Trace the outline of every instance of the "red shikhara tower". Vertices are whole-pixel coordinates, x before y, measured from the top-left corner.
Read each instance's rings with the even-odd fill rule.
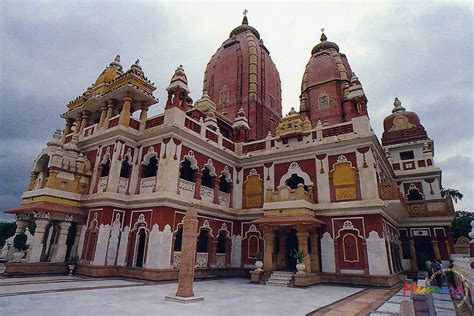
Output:
[[[245,15],[241,25],[232,30],[228,38],[211,58],[206,68],[204,76],[203,90],[207,92],[211,100],[216,104],[217,109],[233,122],[237,115],[238,111],[242,107],[247,115],[250,128],[249,135],[249,140],[257,140],[266,137],[269,131],[274,132],[279,123],[282,114],[281,101],[281,84],[278,71],[270,56],[269,50],[265,47],[258,31],[248,24],[248,20]]]
[[[321,38],[321,42],[312,49],[310,59],[306,66],[303,76],[301,87],[300,104],[300,112],[303,117],[308,117],[314,127],[319,120],[323,124],[336,124],[351,121],[352,117],[367,115],[367,110],[366,106],[367,100],[361,84],[351,69],[345,54],[339,52],[338,44],[328,41],[326,35],[322,33]]]
[[[159,101],[153,95],[156,88],[147,77],[138,60],[125,71],[118,55],[84,93],[69,103],[64,114],[65,128],[57,131],[34,162],[28,189],[22,196],[22,205],[8,211],[17,215],[17,234],[24,233],[29,220],[35,220],[36,230],[25,260],[30,270],[61,263],[71,254],[80,256],[80,272],[89,275],[134,276],[156,280],[175,280],[182,259],[189,256],[183,246],[183,216],[193,206],[197,213],[196,265],[200,276],[245,276],[247,269],[254,268],[256,252],[263,253],[263,269],[269,273],[279,270],[295,270],[297,265],[290,253],[296,249],[310,254],[304,258],[304,270],[295,276],[295,286],[305,286],[323,281],[392,286],[400,281],[399,274],[404,270],[424,270],[426,259],[438,259],[447,264],[454,249],[450,228],[454,213],[452,201],[441,196],[441,170],[434,165],[434,147],[416,113],[408,111],[395,98],[393,112],[384,119],[384,132],[380,143],[369,121],[364,90],[338,46],[322,34],[321,41],[313,48],[302,78],[299,113],[294,109],[282,118],[280,78],[275,65],[257,30],[244,18],[242,24],[234,29],[210,60],[205,71],[202,97],[193,103],[184,68],[180,65],[171,77],[163,113],[148,118],[148,109]]]

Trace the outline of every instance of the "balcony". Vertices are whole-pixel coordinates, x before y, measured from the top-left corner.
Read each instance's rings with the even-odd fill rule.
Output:
[[[447,199],[441,199],[418,201],[406,201],[405,203],[409,216],[414,217],[422,217],[445,216],[450,216],[454,215],[454,210],[452,202],[449,198]]]
[[[308,191],[306,191],[303,184],[298,184],[297,189],[292,189],[286,186],[282,188],[276,190],[268,189],[266,197],[266,203],[273,202],[293,201],[300,200],[304,200],[310,203],[314,203],[313,189],[312,186],[308,186]]]
[[[121,177],[120,176],[118,183],[118,193],[122,194],[126,194],[128,186],[129,179]]]
[[[201,186],[200,194],[201,196],[201,200],[206,201],[210,203],[213,203],[214,193],[214,189],[206,187],[207,186]]]
[[[179,179],[178,184],[178,194],[179,194],[184,197],[186,197],[190,199],[194,199],[195,183],[193,182],[182,179]]]
[[[224,207],[229,207],[230,199],[230,193],[220,192],[219,193],[219,204]]]
[[[142,178],[140,184],[140,193],[152,193],[154,190],[156,182],[156,177],[157,176],[153,177]]]
[[[107,176],[103,177],[100,177],[99,179],[97,193],[100,193],[105,192],[107,186],[108,178]]]

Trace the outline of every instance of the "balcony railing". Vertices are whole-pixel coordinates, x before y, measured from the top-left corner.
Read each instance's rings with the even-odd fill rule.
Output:
[[[229,207],[230,199],[230,194],[228,193],[223,192],[219,192],[219,201],[221,206],[225,207]]]
[[[211,203],[213,202],[214,194],[214,190],[205,186],[201,186],[200,194],[201,196],[201,200],[206,201]]]
[[[208,266],[208,257],[209,257],[207,252],[197,252],[196,261],[196,268],[207,268]]]
[[[151,177],[143,178],[141,180],[140,189],[140,193],[149,193],[153,192],[155,186],[156,180],[156,175],[155,177]]]
[[[216,253],[216,267],[219,268],[225,268],[226,266],[226,254],[224,253]]]
[[[122,194],[126,194],[127,190],[128,184],[129,179],[121,177],[120,176],[118,183],[118,193]]]
[[[413,201],[406,201],[406,207],[409,215],[412,217],[447,216],[454,215],[454,209],[452,203],[449,199],[437,199],[435,200]]]
[[[98,184],[98,188],[97,192],[100,193],[104,192],[106,189],[108,177],[106,176],[104,177],[100,177],[99,180]]]
[[[287,201],[304,200],[311,203],[314,203],[314,199],[311,185],[308,189],[308,191],[306,191],[303,184],[299,184],[296,189],[292,189],[286,186],[277,190],[267,189],[266,202],[276,202]]]
[[[195,187],[195,183],[193,182],[182,179],[179,179],[178,184],[178,191],[181,196],[186,197],[192,199],[194,196]]]

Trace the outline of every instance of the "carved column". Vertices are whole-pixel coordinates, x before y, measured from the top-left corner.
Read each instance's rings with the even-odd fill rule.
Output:
[[[74,132],[75,134],[79,134],[81,129],[82,116],[81,113],[79,113],[76,120],[76,126]]]
[[[287,269],[286,252],[286,246],[287,236],[286,231],[282,230],[282,228],[280,228],[279,235],[279,247],[277,263],[277,268],[283,270]]]
[[[120,111],[119,125],[123,125],[128,127],[129,125],[131,114],[131,108],[132,98],[127,96],[123,98],[123,106],[121,112]]]
[[[80,127],[79,133],[81,136],[84,130],[88,125],[88,120],[90,112],[86,111],[85,110],[82,114],[82,121]]]
[[[219,197],[219,179],[216,175],[216,177],[214,177],[213,196],[213,203],[216,204],[220,204]]]
[[[229,208],[233,208],[233,196],[234,192],[233,187],[233,183],[229,183],[228,186],[229,184]]]
[[[439,244],[438,240],[436,240],[432,239],[431,242],[433,249],[434,254],[436,259],[439,260],[441,260],[440,250],[439,248]]]
[[[31,249],[29,255],[28,262],[32,263],[36,262],[40,262],[43,245],[44,236],[46,228],[49,223],[49,213],[39,212],[35,214],[36,219],[35,222],[36,226],[35,233],[33,237],[33,241],[31,245],[30,244]]]
[[[216,259],[217,241],[218,240],[211,237],[210,243],[210,247],[208,255],[209,260],[208,263],[209,267],[215,267],[217,266]]]
[[[47,179],[47,181],[45,187],[50,188],[56,188],[56,185],[57,175],[59,172],[58,170],[54,169],[50,169],[49,171],[49,175]]]
[[[71,251],[71,256],[76,256],[80,257],[82,255],[77,253],[78,248],[80,239],[81,232],[84,225],[83,224],[79,224],[77,225],[76,226],[76,232],[73,245]]]
[[[317,273],[321,272],[320,271],[319,258],[319,236],[317,232],[313,232],[310,237],[311,239],[311,258],[310,256],[311,262],[311,271]]]
[[[28,223],[28,219],[27,214],[17,214],[16,217],[16,227],[15,236],[19,234],[23,234],[24,233]]]
[[[64,221],[59,224],[59,234],[58,236],[56,250],[52,257],[51,262],[64,262],[66,254],[67,248],[67,247],[66,243],[69,230],[70,227],[72,223],[69,221]]]
[[[112,101],[110,100],[109,99],[107,106],[107,111],[105,119],[104,126],[106,128],[108,127],[108,123],[110,119],[113,115],[113,109],[114,105]]]
[[[103,128],[106,121],[107,111],[107,102],[105,102],[103,106],[101,108],[101,113],[98,127],[101,128]]]
[[[411,264],[411,269],[412,271],[416,271],[418,270],[418,266],[416,254],[415,243],[412,237],[409,241],[410,250]]]
[[[306,227],[297,227],[297,231],[296,235],[298,240],[298,250],[301,251],[306,252],[304,253],[308,254],[308,240],[309,234]],[[305,267],[305,272],[310,274],[311,270],[311,260],[309,255],[305,257],[304,261]]]
[[[66,123],[64,131],[64,136],[70,134],[72,130],[72,126],[74,121],[72,119],[68,118],[67,120],[66,118]]]
[[[140,115],[140,120],[146,120],[147,118],[147,114],[149,107],[149,106],[146,102],[142,103]]]
[[[198,169],[195,174],[195,187],[194,198],[200,200],[201,198],[201,185],[202,171]]]
[[[275,234],[271,226],[265,226],[264,229],[264,239],[265,243],[264,248],[264,265],[263,269],[266,271],[271,271],[273,266],[273,261],[272,263],[273,255],[273,246]]]
[[[197,211],[192,207],[187,211],[183,221],[183,229],[182,244],[180,265],[179,272],[177,296],[184,297],[190,297],[194,296],[193,289],[194,271],[196,252],[197,234],[198,226]]]

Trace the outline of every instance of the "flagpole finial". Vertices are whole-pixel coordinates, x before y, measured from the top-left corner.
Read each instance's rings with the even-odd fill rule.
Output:
[[[248,11],[247,9],[244,9],[243,14],[245,17],[247,15]]]

